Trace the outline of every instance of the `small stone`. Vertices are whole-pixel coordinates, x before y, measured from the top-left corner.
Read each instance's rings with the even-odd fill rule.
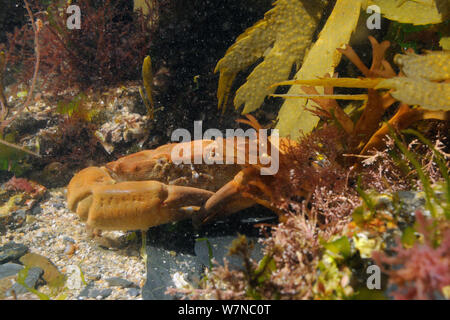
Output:
[[[87,274],[86,279],[94,281],[97,281],[101,279],[101,275],[97,274],[93,275],[88,275]]]
[[[6,263],[1,265],[0,266],[0,279],[15,275],[21,270],[24,268],[23,266],[18,264],[12,263]]]
[[[112,293],[112,289],[94,289],[96,288],[89,290],[89,294],[88,296],[89,298],[104,299],[111,295]]]
[[[70,265],[66,267],[67,273],[66,271],[67,279],[66,284],[69,289],[73,290],[77,290],[81,288],[83,283],[81,270],[78,266],[74,265]]]
[[[88,297],[89,293],[89,292],[92,288],[93,290],[94,284],[91,280],[91,282],[89,282],[81,292],[80,291],[79,298]]]
[[[35,206],[31,209],[30,214],[34,215],[38,215],[38,214],[42,213],[42,209],[40,205],[37,205]]]
[[[63,209],[65,206],[65,204],[63,203],[53,203],[53,207],[56,209]]]
[[[26,210],[24,209],[18,209],[20,210],[16,210],[14,213],[15,218],[24,219],[26,218]]]
[[[138,297],[136,296],[140,295],[141,291],[140,293],[141,290],[137,288],[129,288],[127,292],[129,296],[134,297]]]
[[[0,264],[4,264],[4,263],[17,260],[28,252],[28,247],[22,244],[13,242],[10,242],[0,247]]]
[[[44,271],[42,269],[37,267],[33,267],[28,270],[28,273],[24,282],[25,282],[26,286],[30,288],[35,288],[38,282]],[[12,291],[14,291],[16,295],[23,294],[28,292],[28,289],[24,286],[23,285],[16,282],[12,287],[10,290],[8,290],[6,294],[7,296],[12,295]]]
[[[73,243],[77,242],[75,240],[67,236],[64,236],[63,239],[64,241]]]
[[[105,279],[109,286],[116,286],[124,288],[136,287],[136,284],[128,280],[118,277],[113,277]]]
[[[98,298],[103,299],[107,297],[112,294],[112,289],[99,289],[94,287],[92,282],[91,282],[83,289],[79,296],[80,297],[94,298],[96,299]]]
[[[72,256],[76,251],[77,250],[77,246],[71,243],[67,243],[65,247],[63,252],[65,252],[63,253],[69,256]]]

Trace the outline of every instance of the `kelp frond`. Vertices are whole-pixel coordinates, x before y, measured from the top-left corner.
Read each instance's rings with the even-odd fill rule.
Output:
[[[396,99],[410,105],[419,105],[423,108],[429,110],[443,110],[447,111],[450,110],[450,83],[436,83],[421,79],[416,79],[400,77],[389,79],[383,79],[375,89],[394,89],[390,94]]]
[[[422,56],[414,53],[408,52],[405,54],[399,54],[394,57],[394,61],[401,69],[406,76],[412,78],[421,78],[433,81],[440,81],[450,79],[450,51],[431,51]]]
[[[275,89],[268,88],[272,84],[287,79],[294,63],[302,60],[306,50],[310,46],[312,35],[316,28],[324,8],[325,1],[278,0],[274,3],[274,7],[265,14],[264,18],[245,31],[227,51],[225,55],[217,64],[214,72],[220,72],[220,76],[217,96],[218,96],[219,109],[225,109],[227,104],[232,84],[237,74],[241,71],[245,70],[262,58],[265,59],[253,71],[249,76],[246,83],[239,88],[234,99],[234,105],[237,109],[244,104],[243,114],[248,113],[259,108],[266,96],[272,93]]]
[[[346,0],[338,0],[319,35],[318,39],[311,48],[306,55],[300,70],[299,70],[293,79],[313,79],[324,76],[325,74],[334,75],[335,67],[339,64],[341,57],[341,52],[335,49],[341,47],[349,43],[351,35],[356,28],[358,20],[360,16],[360,8],[363,1],[359,0],[350,1]],[[312,99],[301,99],[299,100],[287,99],[283,104],[278,114],[278,122],[276,126],[280,133],[280,136],[289,136],[293,139],[299,139],[302,133],[306,134],[310,132],[315,128],[320,118],[308,111],[316,106]],[[305,93],[300,86],[294,86],[289,89],[288,94],[292,95]]]
[[[143,62],[142,69],[142,76],[145,93],[140,87],[139,91],[147,109],[147,114],[151,120],[154,118],[154,103],[152,91],[153,77],[151,57],[147,55]]]
[[[441,23],[450,17],[450,4],[448,0],[369,0],[368,5],[376,5],[381,9],[381,13],[387,18],[391,20],[403,23],[411,23],[415,25],[421,25]]]
[[[450,110],[450,83],[437,83],[418,78],[396,77],[390,79],[376,78],[372,79],[342,78],[318,79],[308,80],[297,80],[281,82],[276,85],[293,85],[316,86],[330,86],[335,87],[358,88],[389,89],[393,89],[390,93],[394,98],[410,105],[419,105],[424,108],[430,110]],[[369,95],[310,95],[306,94],[302,95],[294,95],[274,94],[275,97],[290,98],[325,98],[343,100],[367,100]]]
[[[373,38],[369,36],[373,49],[373,57],[370,69],[365,66],[351,47],[339,50],[353,62],[367,78],[326,78],[306,80],[295,80],[281,82],[271,87],[279,85],[301,85],[303,90],[307,94],[291,95],[275,95],[280,97],[291,98],[312,99],[320,106],[313,112],[320,115],[320,110],[324,110],[327,117],[332,119],[332,115],[351,137],[353,148],[363,154],[373,148],[380,147],[383,143],[383,139],[388,132],[388,127],[391,126],[397,129],[405,129],[415,122],[421,120],[427,119],[450,120],[450,91],[448,59],[450,54],[446,52],[429,52],[424,55],[418,55],[411,53],[395,56],[394,60],[400,67],[402,71],[402,76],[396,76],[392,68],[384,58],[384,54],[389,46],[388,42],[379,43]],[[335,103],[332,109],[328,108],[330,99],[352,99],[357,100],[361,98],[365,100],[363,113],[352,129],[352,124],[339,106]],[[320,95],[314,90],[304,86],[342,87],[353,88],[368,88],[368,95],[333,95],[329,90],[327,95]],[[397,100],[402,102],[394,116],[385,124],[379,125],[386,110],[393,104]],[[389,89],[387,93],[381,95],[376,89]],[[418,108],[412,108],[408,105],[418,105]],[[438,82],[429,80],[445,81]]]

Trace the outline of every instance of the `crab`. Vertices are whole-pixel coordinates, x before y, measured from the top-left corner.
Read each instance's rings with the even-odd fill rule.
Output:
[[[154,226],[191,218],[196,226],[231,214],[259,203],[268,206],[268,201],[258,201],[258,197],[247,197],[243,191],[247,185],[256,185],[262,190],[266,189],[260,178],[259,165],[249,165],[248,152],[244,164],[226,164],[226,155],[237,149],[248,146],[248,139],[234,145],[233,150],[227,149],[225,138],[222,151],[218,153],[217,140],[200,140],[201,148],[194,148],[195,141],[166,144],[155,149],[142,151],[120,158],[101,167],[89,167],[82,170],[73,177],[68,186],[67,200],[69,209],[78,214],[81,220],[85,221],[89,228],[100,230],[146,230]],[[197,155],[213,154],[222,158],[224,164],[186,164],[188,159],[193,163]],[[191,150],[191,152],[179,153],[182,163],[175,163],[172,158],[172,152],[176,146],[181,150]]]

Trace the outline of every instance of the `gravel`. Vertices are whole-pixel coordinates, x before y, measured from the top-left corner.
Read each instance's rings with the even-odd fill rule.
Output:
[[[139,255],[140,242],[133,237],[129,233],[114,231],[102,233],[101,237],[93,237],[88,231],[77,215],[67,210],[65,198],[66,188],[50,189],[47,198],[38,204],[39,208],[34,213],[35,219],[14,230],[8,229],[0,237],[0,270],[9,270],[15,274],[19,271],[21,266],[6,262],[15,261],[28,251],[48,258],[67,278],[72,278],[69,287],[66,281],[65,299],[80,299],[81,292],[87,288],[87,293],[81,297],[88,300],[104,299],[109,300],[141,300],[140,289],[144,284],[146,277],[144,261]],[[38,286],[37,290],[46,294],[51,294],[52,290],[46,285]],[[28,293],[24,295],[18,295],[17,299],[32,299],[37,297]],[[81,268],[79,273],[74,272],[74,266]],[[82,285],[77,285],[77,274],[80,279]],[[85,283],[91,283],[93,287],[87,287]]]

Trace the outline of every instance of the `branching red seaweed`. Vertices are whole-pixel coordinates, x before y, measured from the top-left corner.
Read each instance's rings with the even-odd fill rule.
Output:
[[[152,32],[155,24],[149,21],[155,17],[146,16],[139,12],[130,12],[121,8],[119,3],[108,0],[104,0],[95,5],[90,0],[81,0],[76,3],[82,12],[81,29],[68,30],[66,25],[69,14],[65,13],[68,4],[63,8],[56,1],[45,9],[39,1],[33,1],[34,11],[40,13],[40,18],[42,22],[39,41],[41,60],[40,68],[46,90],[57,93],[62,93],[69,88],[83,90],[89,87],[99,87],[140,77],[140,67],[144,58],[148,53],[151,43]],[[33,59],[35,51],[29,40],[32,34],[32,30],[28,24],[8,36],[7,51],[7,61],[9,65],[19,67],[22,80],[27,80],[31,78],[30,71],[34,65]]]
[[[437,246],[433,244],[433,234],[432,221],[425,218],[420,211],[416,214],[421,233],[424,235],[424,243],[420,243],[416,242],[412,248],[404,248],[402,244],[398,241],[397,246],[393,248],[395,255],[391,256],[381,252],[373,252],[373,258],[376,262],[388,276],[390,285],[394,285],[397,287],[390,293],[394,298],[403,300],[418,299],[422,300],[435,299],[442,297],[443,288],[450,285],[450,230],[447,226],[442,232],[440,245]]]

